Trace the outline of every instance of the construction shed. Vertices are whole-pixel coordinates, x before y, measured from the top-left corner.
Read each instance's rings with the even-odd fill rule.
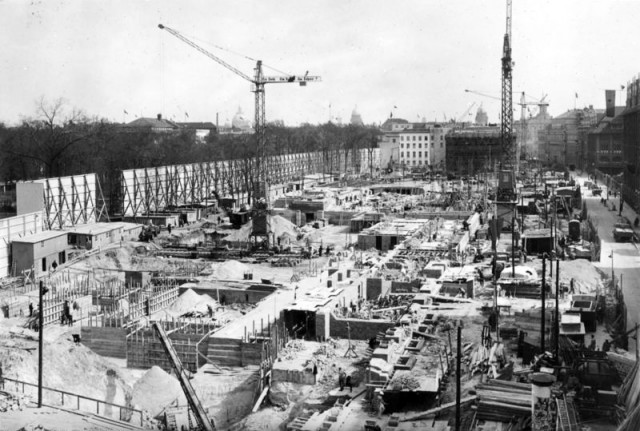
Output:
[[[69,250],[73,247],[68,244],[67,236],[67,232],[57,230],[53,231],[49,230],[21,238],[12,240],[12,259],[15,273],[18,274],[26,270],[33,269],[36,276],[45,273],[51,269],[54,262],[58,265],[66,262]]]
[[[105,246],[112,243],[125,240],[137,240],[142,230],[142,225],[131,223],[118,222],[114,223],[96,223],[84,225],[78,225],[68,229],[68,243],[88,250]]]

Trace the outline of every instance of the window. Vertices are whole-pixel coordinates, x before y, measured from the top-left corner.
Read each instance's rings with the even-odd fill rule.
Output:
[[[396,143],[396,139],[394,137],[392,140],[392,143]]]
[[[434,146],[434,142],[431,142],[431,148],[435,147]]]
[[[413,157],[416,157],[416,153],[417,152],[413,151]]]
[[[411,140],[415,141],[416,140],[416,136],[415,135],[411,138],[414,138]]]
[[[400,146],[400,148],[404,148],[404,144],[401,143]]]
[[[440,142],[440,148],[443,148],[443,144],[444,143]]]
[[[418,153],[418,157],[421,158],[422,157],[422,153],[420,150]]]
[[[413,148],[415,149],[416,148],[416,144],[414,142],[413,144]]]
[[[422,135],[419,135],[418,137],[418,141],[421,141],[422,139]]]
[[[422,148],[422,143],[419,143],[418,146],[418,148]]]
[[[401,158],[404,157],[404,152],[400,152],[400,156]]]

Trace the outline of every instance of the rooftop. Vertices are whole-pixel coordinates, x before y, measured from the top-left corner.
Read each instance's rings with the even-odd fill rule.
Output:
[[[29,243],[34,244],[43,241],[67,235],[67,231],[51,230],[47,230],[32,235],[26,236],[22,238],[12,240],[12,242],[21,243]]]

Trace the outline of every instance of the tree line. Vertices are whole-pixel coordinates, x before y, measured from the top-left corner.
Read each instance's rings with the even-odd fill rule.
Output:
[[[69,107],[62,99],[51,102],[40,99],[34,117],[24,118],[19,125],[10,127],[0,123],[0,181],[7,183],[44,178],[96,173],[106,201],[116,203],[121,199],[120,180],[121,170],[234,159],[248,159],[261,154],[253,134],[221,134],[211,133],[204,142],[198,142],[193,129],[179,129],[171,133],[154,131],[149,128],[132,128],[100,118],[91,118],[80,111]],[[267,124],[265,155],[283,154],[340,149],[348,152],[377,147],[379,131],[374,127],[348,125],[343,127],[330,123],[319,125],[304,125],[297,127],[286,127],[279,123]]]

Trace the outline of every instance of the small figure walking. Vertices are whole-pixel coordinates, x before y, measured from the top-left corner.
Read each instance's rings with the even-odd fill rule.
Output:
[[[381,418],[385,410],[385,406],[383,398],[384,393],[382,392],[380,392],[378,396],[378,418]]]
[[[342,369],[343,368],[339,368],[338,373],[339,371],[339,376],[338,381],[340,389],[340,391],[343,391],[344,389],[346,377],[346,375]]]
[[[32,317],[33,316],[34,306],[33,308],[33,303],[30,302],[29,305],[29,317]]]
[[[347,374],[345,383],[347,387],[348,387],[350,392],[352,392],[353,388],[352,380],[351,375],[348,375]]]

